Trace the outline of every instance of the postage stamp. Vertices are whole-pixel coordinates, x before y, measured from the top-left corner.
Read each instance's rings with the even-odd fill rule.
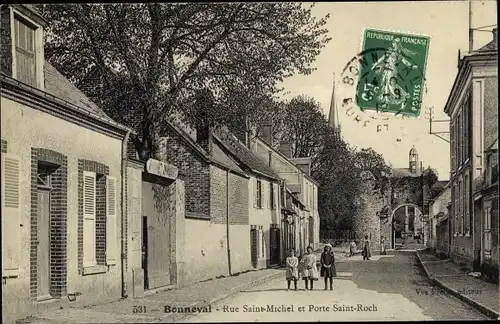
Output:
[[[421,36],[370,29],[365,29],[362,48],[362,53],[369,53],[372,60],[367,60],[365,55],[359,60],[360,68],[358,75],[356,95],[356,103],[361,110],[373,110],[405,115],[418,116],[421,110],[427,60],[430,38],[426,36]],[[377,51],[381,56],[376,56]]]

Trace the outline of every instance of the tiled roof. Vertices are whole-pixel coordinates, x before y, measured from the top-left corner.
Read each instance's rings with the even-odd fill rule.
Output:
[[[492,41],[490,42],[484,46],[475,51],[477,52],[492,51],[497,51],[497,43],[496,41]]]
[[[447,185],[449,181],[437,181],[432,187],[432,189],[441,190]]]
[[[413,173],[407,168],[393,168],[392,171],[392,178],[396,178],[411,177],[417,177],[418,175],[414,173]]]
[[[77,106],[92,115],[101,117],[112,120],[106,113],[88,98],[75,86],[51,65],[46,61],[44,65],[45,83],[45,91],[50,94],[58,98]]]
[[[279,177],[270,167],[265,164],[256,156],[242,143],[225,127],[222,127],[214,130],[214,137],[221,142],[224,146],[228,148],[233,155],[242,163],[246,166],[253,171],[274,179],[279,179]]]
[[[485,150],[488,151],[497,151],[498,149],[498,139],[494,139],[496,140]]]

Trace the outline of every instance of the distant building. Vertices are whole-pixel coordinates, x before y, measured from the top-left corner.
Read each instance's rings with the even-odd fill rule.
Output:
[[[484,178],[491,171],[496,169],[494,147],[498,137],[498,76],[497,45],[497,28],[493,32],[493,40],[483,47],[464,56],[459,63],[459,70],[444,109],[450,118],[451,182],[452,194],[450,232],[451,241],[450,255],[453,260],[467,264],[470,269],[493,271],[498,271],[498,195],[495,187],[498,180]],[[488,189],[481,187],[486,182]],[[490,157],[490,166],[486,165]]]

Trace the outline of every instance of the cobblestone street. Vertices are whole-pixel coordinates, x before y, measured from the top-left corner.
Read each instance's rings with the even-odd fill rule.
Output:
[[[269,283],[240,293],[213,306],[212,313],[186,317],[183,322],[280,321],[353,321],[376,320],[449,320],[468,319],[473,320],[488,319],[476,310],[433,286],[417,264],[414,255],[410,253],[398,253],[394,255],[374,257],[371,261],[349,260],[338,263],[339,276],[334,282],[334,291],[323,291],[323,282],[317,282],[313,291],[305,291],[303,282],[299,282],[299,291],[286,291],[285,279],[277,279]],[[252,308],[268,307],[266,305],[293,306],[293,312],[244,312]],[[298,310],[303,306],[303,311]]]

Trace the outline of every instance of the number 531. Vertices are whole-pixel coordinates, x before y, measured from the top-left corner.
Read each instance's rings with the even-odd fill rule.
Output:
[[[370,83],[364,83],[364,87],[363,91],[362,96],[361,96],[364,101],[370,101],[373,99],[373,95],[377,93],[379,91],[379,87],[374,85]]]

